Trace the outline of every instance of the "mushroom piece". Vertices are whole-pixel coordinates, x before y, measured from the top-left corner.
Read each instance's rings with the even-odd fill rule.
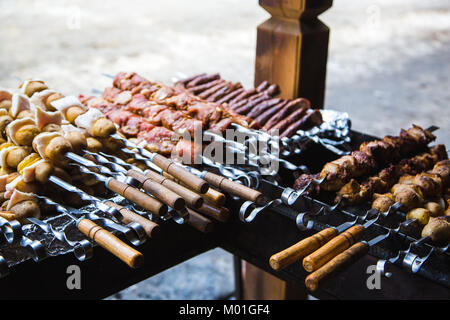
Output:
[[[420,225],[425,226],[429,222],[431,214],[429,210],[422,208],[411,209],[407,214],[406,217],[407,220],[414,219],[416,219]]]
[[[54,101],[64,98],[64,97],[65,96],[60,93],[54,93],[49,96],[48,97],[45,102],[45,107],[46,105],[47,110],[51,111],[55,111],[56,110],[52,105],[51,103]]]
[[[12,102],[11,100],[4,100],[0,102],[0,108],[3,109],[9,110],[11,108]]]
[[[446,186],[450,185],[450,160],[441,160],[443,161],[439,161],[433,168],[432,172],[439,175],[442,179],[444,185]]]
[[[423,228],[421,236],[424,237],[429,236],[434,243],[446,245],[450,242],[450,217],[431,217],[427,225]]]
[[[69,131],[64,134],[64,138],[68,140],[71,145],[73,150],[76,152],[82,151],[82,150],[86,149],[88,145],[86,137],[82,132],[76,131]]]
[[[113,122],[108,119],[104,118],[98,118],[92,125],[92,132],[93,136],[101,138],[105,138],[109,137],[116,132],[117,129]]]
[[[55,165],[65,167],[63,166],[67,166],[68,162],[67,158],[65,157],[65,153],[72,151],[72,147],[69,141],[63,137],[59,136],[52,139],[50,141],[46,147],[44,152],[47,158],[51,160]]]
[[[395,202],[392,195],[390,194],[381,194],[375,193],[373,197],[372,208],[376,209],[380,212],[387,212],[389,209]]]
[[[394,196],[395,201],[401,203],[404,208],[410,209],[414,208],[421,207],[424,201],[424,199],[420,189],[418,186],[406,184],[397,184],[392,188],[392,192]]]
[[[28,148],[20,147],[13,148],[6,154],[5,160],[7,167],[13,168],[17,168],[18,164],[28,156],[30,152],[26,149]]]
[[[109,137],[109,138],[100,139],[101,143],[104,148],[105,149],[112,152],[116,152],[120,149],[124,147],[124,146],[123,142],[114,138]]]
[[[50,162],[45,161],[43,162],[38,164],[35,169],[35,178],[38,182],[43,183],[47,182],[50,175],[51,175],[53,171],[53,167]]]
[[[92,137],[88,137],[86,138],[87,146],[87,150],[91,152],[97,153],[101,151],[103,147],[102,143],[98,140]]]
[[[18,221],[22,224],[26,222],[26,218],[31,217],[33,217],[39,219],[41,215],[40,209],[38,205],[35,201],[30,200],[26,200],[16,204],[9,209],[16,217]]]
[[[47,85],[42,81],[40,80],[26,80],[18,87],[23,89],[21,90],[29,97],[31,97],[34,93],[42,91],[48,89]]]
[[[75,119],[79,116],[85,113],[85,110],[81,107],[77,106],[73,106],[73,107],[68,108],[65,113],[65,119],[71,123],[74,123]]]
[[[439,203],[433,202],[427,202],[424,207],[430,212],[431,216],[431,217],[435,217],[444,215],[444,209]]]
[[[5,132],[7,125],[13,121],[13,118],[8,115],[1,115],[0,118],[0,132],[4,138],[5,136],[6,138],[6,132]]]

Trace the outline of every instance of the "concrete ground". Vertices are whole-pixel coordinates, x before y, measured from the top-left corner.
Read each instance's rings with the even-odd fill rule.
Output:
[[[13,87],[18,85],[18,79],[37,77],[46,80],[51,87],[66,93],[90,93],[93,88],[101,89],[110,84],[110,80],[100,74],[122,71],[136,71],[149,78],[167,83],[180,74],[191,75],[203,72],[220,72],[224,78],[241,82],[248,87],[252,85],[253,79],[256,36],[256,26],[270,16],[253,0],[231,0],[223,1],[199,0],[187,2],[180,0],[112,0],[108,1],[66,0],[1,0],[0,5],[0,51],[0,87]],[[355,129],[376,135],[394,134],[414,123],[424,126],[439,125],[438,141],[450,145],[450,87],[450,6],[447,0],[439,0],[398,2],[386,0],[363,0],[350,2],[338,1],[320,17],[331,28],[326,96],[326,107],[349,112]],[[213,299],[232,291],[232,257],[219,249],[193,259],[111,297],[125,299]]]

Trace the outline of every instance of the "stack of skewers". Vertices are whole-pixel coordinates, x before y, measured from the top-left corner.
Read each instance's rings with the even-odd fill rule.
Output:
[[[328,279],[366,253],[369,247],[373,246],[395,233],[401,232],[401,228],[407,226],[415,226],[414,230],[421,229],[421,238],[415,244],[429,241],[432,247],[440,248],[436,252],[446,252],[450,242],[450,180],[450,163],[445,145],[427,146],[435,137],[431,132],[414,125],[411,129],[401,131],[399,136],[387,136],[382,139],[363,143],[358,150],[326,164],[318,174],[303,174],[295,180],[294,188],[299,193],[314,198],[328,198],[333,195],[335,199],[333,211],[345,207],[362,207],[369,204],[371,208],[362,218],[364,223],[351,222],[325,229],[272,256],[269,261],[273,269],[279,270],[297,261],[301,261],[305,270],[312,273],[305,280],[306,286],[311,290],[316,290]],[[388,233],[367,241],[360,241],[364,235],[364,231],[372,225],[395,215],[404,220],[397,228],[390,228]]]
[[[140,253],[92,221],[93,215],[74,208],[90,203],[105,215],[108,227],[124,223],[132,224],[137,233],[144,233],[151,238],[157,234],[158,222],[177,217],[203,232],[211,231],[212,220],[226,221],[230,214],[224,206],[225,194],[209,186],[243,198],[256,199],[262,195],[258,192],[209,172],[204,175],[207,182],[167,158],[136,145],[117,132],[116,125],[105,117],[98,109],[85,107],[75,96],[65,96],[48,88],[42,80],[27,80],[22,83],[17,92],[0,90],[0,130],[2,142],[0,146],[1,169],[0,182],[2,201],[1,219],[10,223],[17,222],[23,225],[33,223],[61,237],[47,224],[39,219],[47,217],[49,206],[57,208],[57,212],[64,213],[75,221],[77,228],[89,238],[111,252],[132,267],[139,267],[143,258]],[[117,194],[128,200],[125,207],[113,201],[108,201],[108,196]],[[55,192],[55,187],[66,192]]]
[[[135,73],[120,72],[114,77],[112,86],[105,89],[101,97],[80,95],[80,100],[87,106],[99,109],[112,121],[119,126],[119,131],[131,140],[144,141],[148,150],[166,155],[176,155],[181,158],[188,159],[193,163],[206,145],[193,142],[196,130],[200,133],[208,132],[223,135],[227,129],[234,129],[245,134],[262,132],[266,135],[259,138],[266,139],[278,132],[280,138],[290,137],[302,130],[307,130],[321,125],[323,121],[321,111],[311,108],[309,102],[305,99],[286,100],[272,97],[278,93],[278,87],[265,82],[255,89],[245,90],[238,84],[233,84],[217,78],[217,75],[209,76],[198,76],[178,82],[172,87],[148,80]],[[207,86],[216,81],[223,82],[230,91],[230,96],[219,99],[221,90],[200,92],[198,88]],[[248,100],[252,101],[245,108],[252,111],[245,114],[231,102],[240,103]],[[258,115],[264,116],[264,120],[260,119]],[[262,129],[265,131],[257,131],[253,129]],[[238,92],[244,94],[234,96]],[[205,93],[210,92],[211,96]]]
[[[323,120],[320,110],[311,108],[310,102],[306,98],[290,99],[284,99],[276,97],[280,91],[278,85],[264,81],[255,88],[249,89],[244,89],[240,83],[235,83],[222,79],[219,74],[201,74],[176,82],[175,87],[183,89],[201,98],[211,102],[215,102],[222,105],[222,107],[247,117],[253,120],[254,126],[270,133],[278,132],[281,138],[287,138],[292,137],[298,130],[306,130],[321,124]]]

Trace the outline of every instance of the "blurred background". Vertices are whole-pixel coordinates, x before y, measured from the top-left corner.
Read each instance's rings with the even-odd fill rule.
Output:
[[[0,0],[0,87],[12,88],[18,86],[20,79],[39,78],[46,81],[50,87],[67,94],[91,94],[93,89],[102,89],[112,82],[101,73],[114,74],[120,71],[135,71],[148,78],[170,84],[174,79],[204,72],[219,72],[225,80],[240,81],[246,88],[253,85],[257,25],[269,18],[269,14],[259,7],[257,0],[196,0],[187,2],[182,0],[111,0],[107,1],[67,0]],[[354,129],[379,136],[396,133],[414,123],[426,127],[432,125],[439,125],[438,142],[450,145],[450,4],[448,0],[409,1],[371,0],[349,1],[335,0],[332,7],[319,17],[331,28],[330,37],[325,104],[326,108],[347,111],[351,117]],[[216,299],[233,291],[232,256],[219,248],[175,267],[115,295],[110,299]]]

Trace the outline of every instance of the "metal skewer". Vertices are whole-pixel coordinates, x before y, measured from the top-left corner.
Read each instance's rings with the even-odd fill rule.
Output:
[[[7,263],[5,259],[1,254],[0,257],[0,278],[2,278],[8,275],[9,273],[9,268]]]
[[[153,167],[151,167],[153,170],[142,171],[139,167],[132,165],[117,157],[100,152],[102,156],[120,166],[125,170],[127,175],[131,177],[135,177],[142,187],[145,187],[148,183],[149,178],[160,185],[164,186],[164,188],[159,188],[167,195],[171,191],[180,196],[181,196],[190,207],[197,208],[201,207],[203,203],[203,198],[189,189],[172,181],[172,180],[168,178],[160,168],[155,166],[153,163],[149,162]],[[145,160],[149,160],[139,155],[138,159],[142,158]]]
[[[23,234],[21,227],[21,225],[17,220],[9,221],[5,219],[2,217],[0,217],[0,228],[1,232],[5,239],[9,244],[13,243],[15,239],[19,239]]]
[[[195,191],[202,194],[208,190],[209,186],[207,182],[196,176],[177,164],[171,160],[166,158],[163,156],[156,153],[153,153],[141,147],[140,147],[116,133],[110,136],[122,142],[126,147],[138,150],[141,155],[147,158],[147,160],[155,165],[178,179]],[[120,149],[123,150],[124,148]]]
[[[50,176],[49,181],[53,183],[70,192],[77,194],[83,200],[91,202],[96,208],[105,213],[113,217],[118,221],[122,221],[123,217],[120,212],[116,209],[108,206],[104,204],[101,200],[95,197],[90,195],[74,186],[55,176]]]
[[[91,220],[85,217],[85,214],[81,214],[81,217],[77,217],[67,209],[47,198],[39,196],[39,198],[44,200],[47,203],[56,205],[57,209],[61,211],[75,222],[77,228],[86,236],[97,243],[131,267],[136,268],[140,266],[143,262],[143,255],[138,251],[127,245],[118,238],[108,231],[104,229]]]
[[[146,241],[146,237],[143,228],[139,223],[131,222],[126,225],[122,225],[115,222],[110,219],[107,219],[99,216],[93,212],[88,212],[84,210],[80,210],[73,208],[68,208],[44,196],[38,195],[35,196],[46,204],[50,205],[55,208],[56,211],[63,214],[68,215],[68,214],[84,216],[93,221],[97,223],[100,223],[102,227],[108,227],[122,234],[127,238],[129,242],[136,246],[138,246],[142,244]]]
[[[34,224],[45,232],[49,234],[53,234],[58,240],[67,244],[73,248],[74,255],[79,261],[83,261],[87,260],[91,258],[93,254],[92,246],[90,242],[86,240],[76,241],[72,241],[68,239],[64,231],[58,231],[53,228],[50,224],[42,221],[38,219],[30,217],[26,219]]]

